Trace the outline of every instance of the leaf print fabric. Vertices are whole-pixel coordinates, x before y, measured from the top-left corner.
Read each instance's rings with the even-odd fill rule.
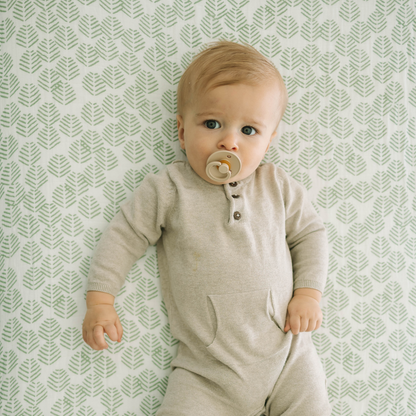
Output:
[[[122,344],[106,339],[109,349],[95,352],[82,341],[81,327],[85,309],[85,288],[91,255],[105,227],[146,175],[184,157],[176,138],[176,86],[184,70],[205,43],[222,38],[249,43],[273,61],[283,76],[289,93],[289,105],[264,161],[275,163],[304,185],[327,227],[330,244],[330,261],[326,289],[321,302],[324,318],[321,328],[313,333],[313,340],[323,364],[334,415],[416,415],[416,125],[416,12],[414,0],[260,0],[147,1],[127,0],[5,0],[0,2],[0,332],[1,414],[123,414],[155,415],[166,390],[170,362],[177,352],[177,341],[170,334],[167,312],[161,296],[155,246],[133,266],[114,304],[125,328]]]

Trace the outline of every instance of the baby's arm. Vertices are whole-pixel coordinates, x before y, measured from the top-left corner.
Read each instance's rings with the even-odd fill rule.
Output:
[[[319,305],[327,277],[328,263],[328,245],[326,231],[322,220],[316,212],[307,195],[306,188],[280,169],[283,193],[285,201],[286,218],[285,222],[287,243],[291,253],[294,285],[294,295],[289,303],[285,327],[285,331],[292,329],[293,334],[318,329],[322,322],[322,313]]]
[[[83,324],[83,339],[91,348],[100,350],[107,347],[104,337],[104,332],[114,341],[121,341],[123,331],[121,323],[113,304],[116,296],[123,285],[127,274],[135,261],[144,255],[148,246],[156,244],[162,233],[167,215],[168,209],[172,201],[172,190],[169,177],[151,174],[147,176],[129,199],[120,206],[120,210],[114,217],[104,232],[93,253],[88,277],[86,302],[87,310]]]

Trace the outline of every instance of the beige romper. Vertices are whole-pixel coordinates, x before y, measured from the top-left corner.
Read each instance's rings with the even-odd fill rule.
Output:
[[[323,292],[328,269],[328,251],[325,227],[307,197],[306,189],[280,168],[270,163],[260,165],[251,175],[240,181],[222,185],[211,184],[197,175],[187,161],[177,161],[157,174],[148,174],[109,224],[93,253],[87,288],[117,295],[133,263],[144,254],[148,246],[156,244],[163,299],[167,309],[172,336],[179,340],[178,354],[173,360],[166,395],[157,416],[256,416],[265,413],[269,415],[330,416],[330,407],[326,390],[326,377],[309,331],[293,335],[291,331],[283,332],[288,304],[297,288],[313,288]]]

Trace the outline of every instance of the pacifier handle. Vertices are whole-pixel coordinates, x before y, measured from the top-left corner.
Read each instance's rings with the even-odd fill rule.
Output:
[[[208,158],[206,168],[206,173],[209,178],[214,181],[218,182],[222,182],[227,181],[231,178],[235,176],[240,172],[242,163],[238,156],[235,153],[228,151],[223,150],[215,152]]]
[[[219,161],[215,161],[208,164],[206,170],[207,175],[213,180],[220,182],[230,179],[231,175],[231,172],[229,167],[226,163],[222,163]],[[222,174],[227,176],[224,177],[216,177],[212,175],[211,169],[215,167],[217,167],[218,171]]]

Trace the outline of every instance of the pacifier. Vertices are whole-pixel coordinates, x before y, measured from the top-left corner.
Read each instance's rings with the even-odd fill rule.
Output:
[[[242,164],[241,161],[237,155],[229,151],[222,150],[213,153],[207,160],[206,169],[206,173],[208,177],[212,180],[217,182],[221,182],[226,181],[235,176],[240,172]]]

